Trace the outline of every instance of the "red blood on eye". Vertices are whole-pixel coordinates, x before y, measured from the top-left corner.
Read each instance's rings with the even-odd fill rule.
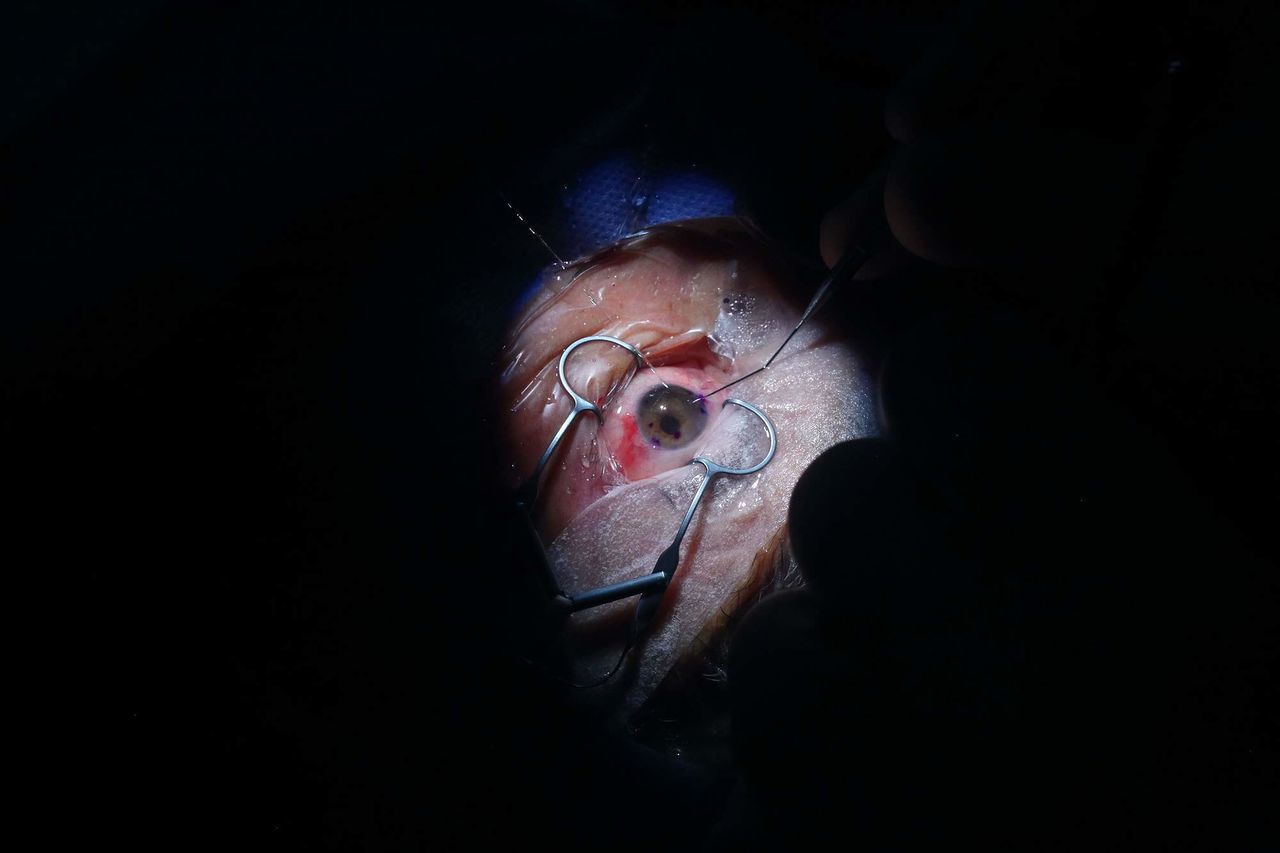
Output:
[[[624,474],[629,477],[636,464],[643,458],[644,448],[638,438],[638,429],[634,415],[629,413],[621,416],[621,420],[623,432],[622,439],[615,450],[615,457]]]

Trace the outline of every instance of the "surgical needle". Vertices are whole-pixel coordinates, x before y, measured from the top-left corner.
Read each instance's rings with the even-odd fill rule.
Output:
[[[802,326],[825,304],[834,293],[837,285],[852,279],[870,256],[871,252],[860,243],[854,243],[841,257],[815,293],[796,325],[778,348],[763,365],[748,373],[705,395],[709,397],[767,369],[792,339]]]

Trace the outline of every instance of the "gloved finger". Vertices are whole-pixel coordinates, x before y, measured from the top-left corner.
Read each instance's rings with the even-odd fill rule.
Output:
[[[1111,261],[1118,251],[1136,205],[1139,169],[1135,149],[1079,135],[1069,137],[1007,126],[999,129],[965,130],[924,140],[901,151],[889,170],[885,190],[885,211],[894,237],[910,252],[941,266],[1010,269],[1049,268],[1088,268]],[[1036,294],[1037,278],[1024,277],[1013,284],[1030,294]]]
[[[881,171],[874,175],[862,186],[824,216],[820,229],[820,253],[828,267],[834,267],[848,246],[851,239],[856,239],[869,228],[883,229],[885,172]],[[855,280],[871,280],[899,271],[911,261],[912,256],[893,240],[887,239],[882,249],[868,260],[855,275]]]
[[[857,644],[874,636],[877,645],[892,642],[893,635],[927,626],[967,600],[961,572],[955,569],[946,546],[949,518],[906,460],[897,443],[883,437],[842,443],[826,451],[804,472],[793,491],[788,519],[793,551],[803,574],[819,599],[833,632],[845,634],[832,640]]]
[[[954,708],[987,706],[991,717],[1005,715],[978,686],[989,681],[991,672],[1009,668],[1015,642],[994,649],[987,632],[1002,606],[986,554],[972,544],[960,516],[950,511],[896,441],[881,438],[842,443],[826,452],[805,471],[794,491],[788,514],[794,554],[817,599],[826,639],[857,656],[869,689],[881,697],[879,713],[891,719],[922,712],[925,707],[942,719]]]

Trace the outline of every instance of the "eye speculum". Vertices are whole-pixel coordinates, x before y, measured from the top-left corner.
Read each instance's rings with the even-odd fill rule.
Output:
[[[670,449],[685,446],[701,434],[708,420],[708,410],[704,396],[682,387],[669,385],[654,387],[641,398],[636,413],[636,420],[640,435],[653,449]]]

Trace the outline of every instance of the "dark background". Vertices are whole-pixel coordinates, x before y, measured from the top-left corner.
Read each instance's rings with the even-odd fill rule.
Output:
[[[886,92],[931,46],[953,33],[955,12],[942,4],[824,4],[782,12],[768,5],[658,4],[641,13],[615,4],[559,3],[511,8],[360,4],[341,11],[304,4],[154,3],[33,5],[4,27],[5,110],[0,118],[6,422],[11,429],[11,600],[26,703],[42,729],[31,789],[52,798],[68,826],[143,845],[385,849],[470,846],[501,839],[648,845],[697,841],[718,818],[736,778],[679,769],[602,736],[512,661],[528,611],[516,588],[504,497],[490,482],[486,391],[507,306],[547,257],[502,202],[505,196],[537,223],[568,174],[619,142],[706,165],[731,183],[765,230],[816,266],[819,219],[893,150],[881,116]],[[1256,649],[1267,642],[1275,449],[1271,352],[1234,346],[1233,323],[1257,331],[1268,317],[1229,301],[1207,336],[1188,326],[1202,395],[1136,378],[1121,393],[1147,429],[1137,443],[1166,450],[1264,568],[1227,584],[1254,608],[1206,610],[1205,624],[1247,623]],[[1143,133],[1156,121],[1117,93],[1140,92],[1163,61],[1172,11],[1100,11],[1080,38],[1078,98],[1093,121],[1119,135]],[[945,351],[950,319],[974,308],[960,293],[992,293],[986,280],[920,265],[860,296],[861,338],[879,354],[910,327]],[[1197,12],[1194,27],[1200,99],[1248,113],[1269,110],[1224,69],[1237,17]],[[1077,355],[1094,305],[1036,327]],[[1258,758],[1238,784],[1247,802],[1271,792],[1270,764]],[[1215,268],[1259,278],[1258,256],[1226,247]],[[1274,747],[1274,717],[1242,733],[1254,756]],[[1220,573],[1178,563],[1168,569],[1191,586],[1213,586]],[[1263,161],[1257,140],[1217,152],[1223,163]],[[1271,678],[1249,669],[1241,678],[1245,693],[1270,695]],[[1211,368],[1220,362],[1257,368],[1234,386]],[[1088,631],[1090,610],[1067,611],[1065,637]],[[937,790],[910,806],[917,818],[933,811]],[[1093,531],[1092,554],[1107,549],[1113,532]],[[1025,301],[1000,298],[1001,311],[1026,312]],[[1168,531],[1149,517],[1134,526]]]

